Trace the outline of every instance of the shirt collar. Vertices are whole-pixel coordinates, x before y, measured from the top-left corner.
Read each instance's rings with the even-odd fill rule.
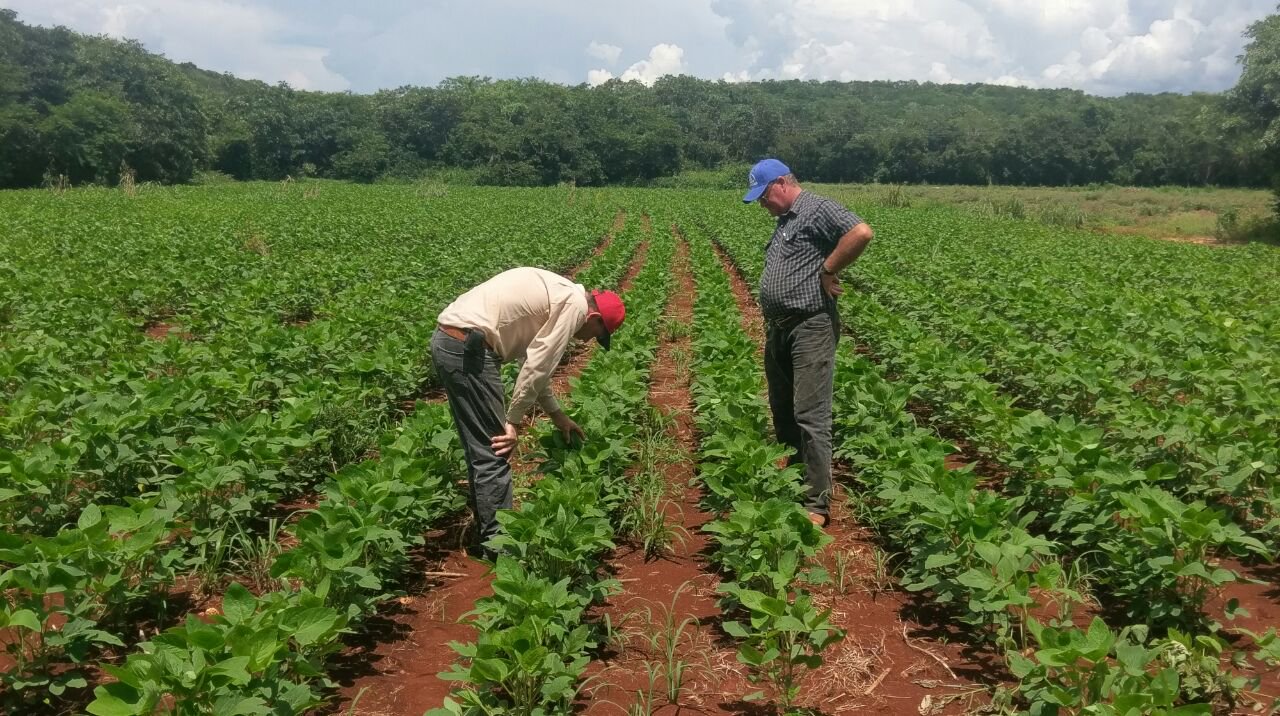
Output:
[[[779,220],[793,218],[797,212],[797,207],[806,196],[807,192],[802,189],[786,212],[778,217]]]

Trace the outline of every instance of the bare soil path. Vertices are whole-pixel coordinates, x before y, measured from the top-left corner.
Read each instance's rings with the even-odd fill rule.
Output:
[[[713,517],[699,508],[700,491],[695,485],[697,444],[690,387],[691,326],[695,288],[689,268],[687,244],[679,238],[673,267],[675,286],[665,316],[666,325],[652,372],[649,403],[665,417],[666,436],[674,448],[657,467],[666,476],[668,500],[663,508],[668,523],[678,526],[679,537],[663,557],[648,560],[641,545],[626,545],[618,549],[608,563],[624,589],[602,607],[600,616],[607,616],[620,635],[615,644],[588,670],[592,681],[582,701],[588,714],[619,714],[639,703],[649,704],[653,713],[730,713],[719,706],[727,700],[735,701],[752,690],[734,657],[734,651],[718,629],[717,586],[720,580],[707,561],[708,539],[700,530]]]

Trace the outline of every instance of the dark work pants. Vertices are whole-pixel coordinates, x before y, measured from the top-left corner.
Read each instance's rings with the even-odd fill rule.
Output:
[[[505,422],[504,401],[505,394],[500,372],[500,357],[487,349],[477,333],[466,344],[436,329],[431,341],[431,355],[439,379],[446,392],[448,402],[465,454],[468,467],[469,505],[475,517],[480,545],[498,533],[497,510],[512,508],[512,473],[508,460],[495,454],[491,446],[492,437],[504,432]]]
[[[811,512],[828,516],[831,485],[832,444],[832,401],[835,355],[839,329],[839,319],[833,314],[824,312],[793,322],[766,322],[767,333],[764,359],[770,405],[778,441],[796,450],[788,464],[804,463],[808,491],[803,504]]]

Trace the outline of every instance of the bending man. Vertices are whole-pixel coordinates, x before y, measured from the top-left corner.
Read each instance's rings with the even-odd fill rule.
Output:
[[[573,337],[583,340],[595,339],[608,350],[611,335],[622,324],[625,312],[621,299],[612,291],[587,291],[584,287],[554,273],[536,268],[517,268],[503,272],[460,296],[438,316],[438,327],[431,340],[431,357],[446,395],[468,462],[469,501],[478,529],[477,539],[468,552],[490,560],[494,556],[485,543],[498,532],[497,510],[512,508],[512,482],[509,458],[517,442],[520,425],[537,402],[564,435],[586,438],[579,426],[562,411],[550,388],[551,377]],[[499,370],[501,362],[523,361],[509,404],[504,408],[505,391]]]
[[[835,354],[840,330],[835,298],[842,293],[838,274],[859,257],[874,235],[862,219],[838,203],[803,190],[789,169],[777,159],[765,159],[752,167],[744,203],[758,202],[778,221],[766,249],[766,258],[759,289],[759,301],[766,327],[765,367],[770,404],[778,441],[795,449],[790,463],[804,462],[808,490],[804,503],[812,522],[825,526],[829,521],[832,451],[832,403]]]

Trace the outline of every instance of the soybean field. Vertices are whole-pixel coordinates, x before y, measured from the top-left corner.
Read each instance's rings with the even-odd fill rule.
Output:
[[[362,186],[313,181],[0,193],[0,662],[0,712],[18,714],[681,714],[1274,714],[1280,694],[1280,351],[1280,251],[1268,246],[1211,246],[1093,233],[948,208],[865,203],[865,193],[823,187],[871,223],[877,238],[845,276],[834,402],[837,495],[829,528],[814,526],[798,502],[802,473],[772,436],[761,355],[764,331],[754,297],[773,220],[735,192],[581,188],[505,189],[418,184]],[[521,264],[546,268],[622,294],[628,315],[609,352],[575,343],[557,375],[556,389],[588,440],[570,444],[543,419],[530,423],[515,457],[516,508],[502,514],[501,556],[492,564],[468,559],[466,463],[427,346],[442,307],[488,276]]]

